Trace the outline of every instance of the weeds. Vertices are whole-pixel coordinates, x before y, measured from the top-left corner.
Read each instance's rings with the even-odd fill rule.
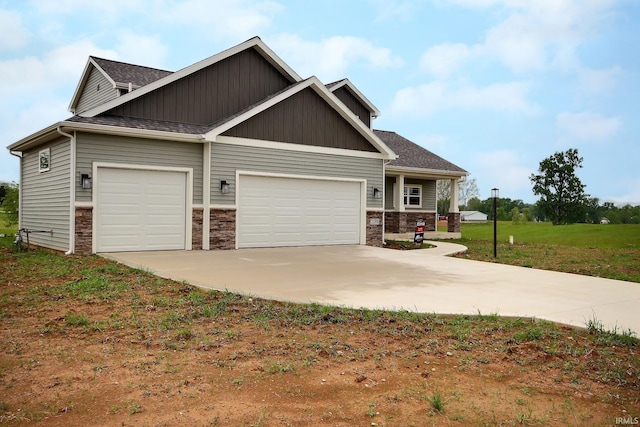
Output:
[[[426,399],[431,405],[434,410],[439,413],[443,413],[444,411],[445,406],[445,402],[440,392],[436,391],[432,395],[428,395],[425,397]]]

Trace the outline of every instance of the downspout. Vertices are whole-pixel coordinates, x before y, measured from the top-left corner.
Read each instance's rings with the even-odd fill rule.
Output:
[[[57,126],[56,131],[61,135],[69,138],[70,142],[70,192],[69,223],[69,250],[64,255],[69,255],[74,253],[75,245],[75,210],[76,188],[75,182],[76,168],[76,140],[75,135],[73,135],[63,132],[61,126]]]
[[[11,151],[10,149],[10,154],[15,156],[20,159],[20,173],[18,193],[19,197],[18,212],[18,229],[20,230],[22,227],[22,205],[23,193],[22,189],[23,175],[23,166],[22,161],[23,153],[19,152]]]

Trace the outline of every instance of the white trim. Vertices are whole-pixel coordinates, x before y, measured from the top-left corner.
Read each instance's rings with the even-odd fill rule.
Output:
[[[328,89],[323,85],[317,77],[313,76],[295,85],[249,110],[231,119],[212,129],[203,136],[208,140],[216,141],[221,134],[230,129],[286,99],[307,88],[311,88],[336,111],[355,129],[381,153],[383,159],[390,160],[396,159],[397,155],[368,127]]]
[[[403,190],[403,200],[405,208],[419,207],[418,209],[422,208],[423,204],[423,186],[420,184],[408,184],[405,182]],[[417,188],[419,191],[419,195],[417,196],[419,199],[419,204],[412,204],[408,203],[411,197],[417,197],[414,195],[412,196],[407,190],[413,188]],[[406,190],[406,195],[405,193]]]
[[[113,88],[116,88],[116,82],[105,72],[103,68],[98,65],[91,56],[88,59],[78,84],[71,99],[68,109],[71,113],[75,114],[76,107],[84,88],[90,76],[90,70],[91,66],[97,69],[107,80],[111,84]]]
[[[91,208],[92,210],[94,206],[92,200],[91,202],[81,201],[76,201],[74,204],[74,208],[82,208],[86,209]]]
[[[135,170],[163,171],[174,172],[181,172],[186,174],[187,181],[186,181],[185,222],[185,250],[192,250],[192,240],[193,184],[193,168],[131,164],[126,164],[106,162],[93,162],[93,177],[92,200],[96,201],[99,190],[100,183],[99,178],[99,168]],[[100,208],[99,204],[95,203],[93,207],[92,236],[92,253],[96,253],[98,244],[97,239],[97,214]]]
[[[383,159],[387,158],[382,153],[376,152],[370,152],[328,147],[301,145],[303,144],[288,143],[262,140],[224,136],[219,135],[215,139],[216,143],[249,147],[266,148],[280,150],[285,150],[302,152],[337,155],[344,156],[366,158]]]
[[[203,149],[203,193],[202,197],[203,201],[202,236],[202,250],[210,250],[210,215],[211,193],[211,162],[212,148],[210,142],[205,142]]]
[[[367,202],[367,179],[348,178],[324,176],[305,175],[278,173],[260,172],[254,171],[236,170],[235,201],[240,200],[241,189],[240,178],[242,175],[251,176],[278,178],[301,179],[306,180],[327,181],[350,182],[360,183],[360,238],[360,245],[366,245],[366,224]],[[239,226],[238,222],[239,208],[236,208],[235,243],[235,249],[238,249]]]
[[[464,172],[448,171],[428,169],[418,168],[405,167],[393,166],[387,166],[385,173],[390,176],[401,175],[414,175],[417,177],[431,178],[444,179],[459,178],[463,176],[467,176],[469,172]]]
[[[47,148],[39,150],[38,159],[38,172],[41,173],[49,172],[51,169],[51,149],[52,148],[48,147]],[[47,161],[46,167],[42,167],[42,159],[46,157],[46,163]]]
[[[237,210],[237,205],[235,204],[230,204],[226,205],[222,204],[212,204],[209,206],[210,210]]]
[[[300,76],[296,73],[269,48],[257,36],[242,43],[196,63],[173,73],[133,91],[79,114],[84,117],[92,117],[132,100],[187,76],[245,50],[251,48],[256,48],[262,55],[266,59],[290,79],[296,82],[301,80]]]
[[[369,212],[385,212],[385,209],[383,208],[367,208],[366,211]]]

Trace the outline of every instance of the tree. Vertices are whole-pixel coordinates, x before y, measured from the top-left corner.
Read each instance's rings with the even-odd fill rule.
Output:
[[[574,223],[585,220],[586,202],[588,196],[584,191],[585,186],[576,175],[576,169],[582,167],[583,158],[579,157],[577,149],[569,149],[564,152],[558,152],[539,163],[538,175],[532,174],[529,178],[533,185],[533,194],[542,196],[538,202],[538,206],[547,218],[551,220],[554,225]]]
[[[7,222],[6,226],[10,226],[18,223],[19,195],[19,189],[18,184],[14,183],[8,184],[3,184],[5,194],[1,204],[0,205],[4,211],[6,215]]]
[[[479,192],[477,184],[476,179],[467,179],[459,183],[459,202],[461,206],[467,207],[469,202],[473,198],[479,197]]]
[[[437,207],[438,215],[445,215],[449,212],[450,202],[450,190],[451,184],[450,180],[438,180],[436,183],[436,187]]]
[[[451,180],[438,180],[436,186],[436,191],[438,202],[437,210],[440,215],[445,215],[449,212],[451,192]],[[458,196],[459,206],[466,207],[471,199],[479,197],[479,192],[476,180],[474,179],[466,179],[463,181],[459,181],[458,190]]]

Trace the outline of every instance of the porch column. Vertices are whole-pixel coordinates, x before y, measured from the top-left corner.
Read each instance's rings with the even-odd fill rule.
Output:
[[[405,175],[400,175],[396,177],[396,186],[395,199],[394,204],[397,211],[401,212],[405,212],[404,199],[404,195]]]
[[[458,179],[451,179],[451,186],[450,205],[448,217],[448,222],[447,231],[451,233],[460,233],[460,216],[458,204],[459,204],[458,197]]]

